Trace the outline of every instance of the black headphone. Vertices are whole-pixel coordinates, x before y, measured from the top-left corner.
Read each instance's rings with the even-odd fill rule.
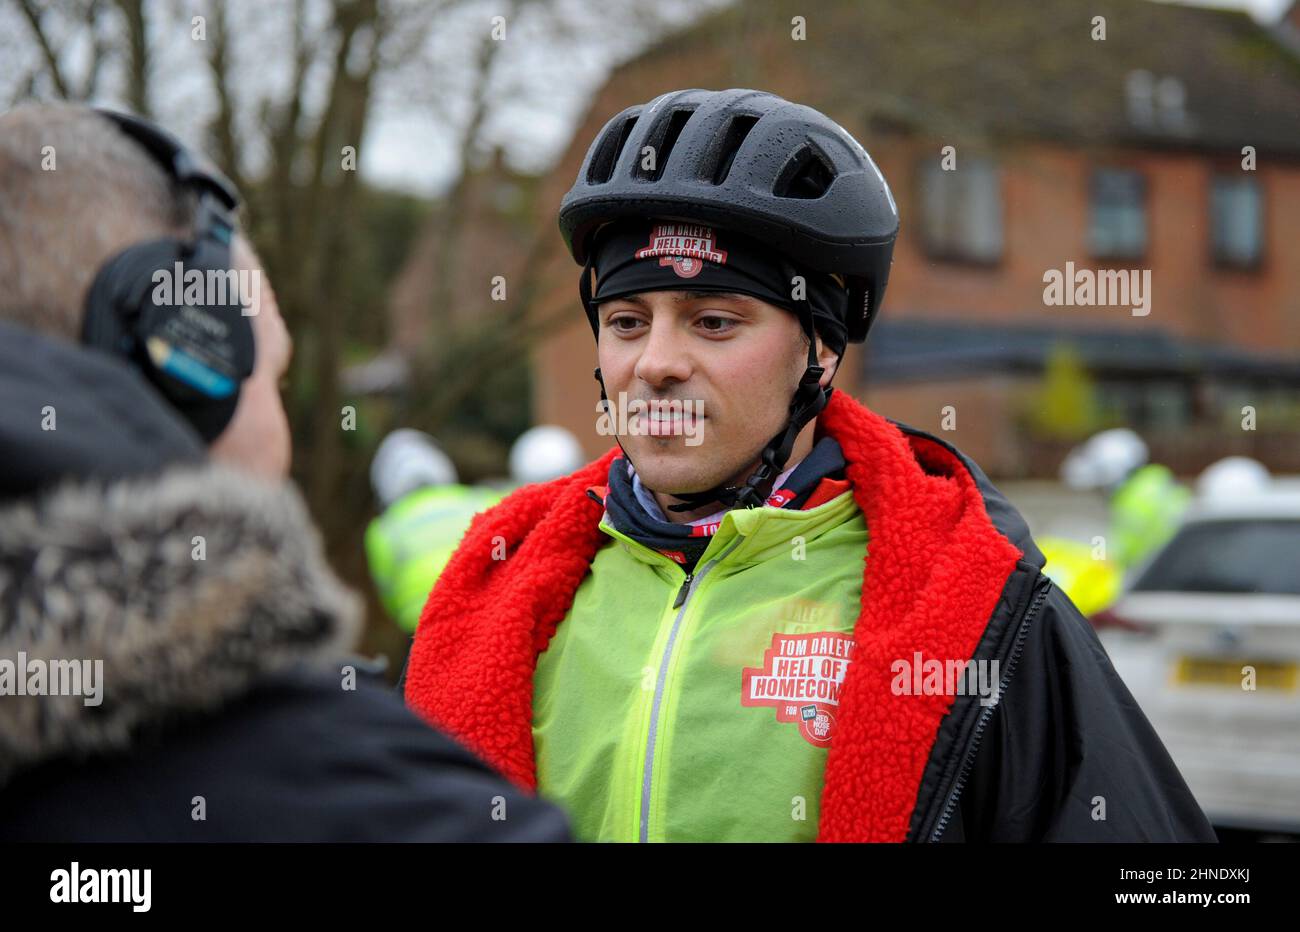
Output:
[[[191,238],[185,240],[169,237],[135,244],[102,264],[86,295],[82,342],[128,360],[152,383],[208,443],[217,437],[233,417],[242,384],[252,372],[255,356],[252,322],[240,300],[239,275],[232,270],[231,245],[239,196],[228,180],[203,166],[180,141],[155,124],[127,114],[97,108],[97,112],[147,151],[177,186],[193,191],[198,201]],[[218,287],[226,292],[224,301],[206,302]],[[197,290],[198,302],[184,301]]]

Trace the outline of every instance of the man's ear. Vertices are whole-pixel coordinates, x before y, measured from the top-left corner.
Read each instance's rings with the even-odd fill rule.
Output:
[[[817,351],[818,361],[825,371],[819,383],[824,387],[830,383],[836,372],[841,357],[833,350],[826,346],[819,335],[817,339]]]

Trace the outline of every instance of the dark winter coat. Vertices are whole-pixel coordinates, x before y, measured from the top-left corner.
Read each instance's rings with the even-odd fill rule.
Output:
[[[292,486],[266,483],[206,463],[199,439],[130,368],[103,355],[0,323],[0,662],[63,660],[102,661],[101,701],[87,705],[85,696],[0,695],[0,840],[89,841],[564,840],[568,833],[559,811],[512,788],[459,745],[420,722],[392,692],[372,684],[349,655],[361,622],[360,602],[328,569],[317,533]]]

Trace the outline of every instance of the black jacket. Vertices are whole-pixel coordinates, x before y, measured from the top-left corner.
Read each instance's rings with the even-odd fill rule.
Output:
[[[106,356],[0,323],[0,661],[86,661],[82,695],[0,695],[0,840],[87,841],[566,840],[567,828],[559,810],[515,790],[464,749],[419,721],[390,691],[371,684],[348,653],[361,624],[359,600],[332,575],[301,500],[288,485],[270,485],[206,463],[200,441],[131,369]]]
[[[997,704],[981,705],[977,696],[959,696],[941,725],[925,769],[909,829],[909,841],[957,841],[1216,842],[1216,836],[1164,746],[1113,667],[1091,625],[1041,571],[1045,561],[1022,518],[973,462],[943,440],[899,424],[902,431],[939,443],[957,455],[976,480],[992,523],[1025,554],[1006,583],[996,610],[972,658],[998,661],[1002,687]]]

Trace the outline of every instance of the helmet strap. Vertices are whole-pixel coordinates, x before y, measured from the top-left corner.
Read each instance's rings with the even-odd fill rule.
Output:
[[[579,286],[580,296],[584,310],[588,317],[595,339],[599,340],[599,320],[597,308],[593,301],[593,294],[591,280],[594,264],[594,256],[589,254],[582,270]],[[602,400],[606,400],[602,382]],[[596,380],[600,381],[599,375]]]

